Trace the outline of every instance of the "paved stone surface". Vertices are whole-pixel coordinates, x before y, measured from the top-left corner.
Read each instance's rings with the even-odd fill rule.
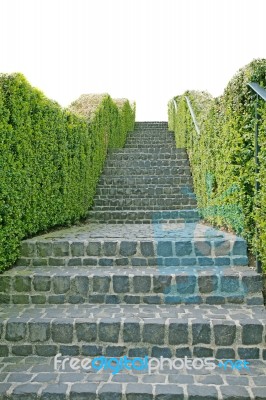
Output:
[[[189,369],[183,368],[176,362],[177,369],[171,368],[169,363],[165,364],[163,368],[155,369],[149,374],[147,369],[139,370],[132,370],[123,369],[115,374],[111,369],[101,370],[89,369],[85,362],[88,357],[78,357],[77,370],[71,369],[69,363],[65,362],[65,370],[60,363],[55,369],[53,357],[9,357],[0,359],[0,374],[1,378],[0,389],[0,398],[16,399],[20,398],[29,399],[89,399],[129,399],[138,398],[155,400],[162,399],[172,400],[181,399],[208,399],[212,398],[221,399],[265,399],[266,387],[265,375],[266,371],[266,363],[261,361],[251,361],[247,369],[240,370],[229,367],[226,369],[218,367],[219,360],[214,361],[216,368],[210,371],[204,368],[201,370],[193,368]],[[87,369],[81,367],[82,359]]]

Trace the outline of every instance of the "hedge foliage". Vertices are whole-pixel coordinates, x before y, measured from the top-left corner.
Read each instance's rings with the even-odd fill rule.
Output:
[[[188,151],[192,170],[195,191],[197,196],[199,208],[204,218],[217,226],[223,226],[247,238],[250,250],[255,254],[257,248],[264,266],[266,266],[266,128],[266,103],[260,98],[259,105],[260,123],[259,127],[260,161],[260,169],[257,178],[262,186],[257,197],[255,193],[255,181],[256,177],[254,155],[255,105],[256,94],[246,85],[250,82],[255,82],[266,89],[266,59],[258,59],[239,70],[229,83],[222,96],[215,98],[205,92],[187,91],[183,95],[175,97],[176,108],[172,100],[168,103],[169,126],[175,133],[177,147],[186,147]],[[190,99],[200,130],[200,135],[196,131],[186,101],[186,97]]]
[[[86,216],[88,210],[92,203],[98,179],[103,167],[108,147],[122,147],[125,142],[127,131],[132,130],[134,126],[135,108],[125,101],[122,107],[118,107],[108,94],[91,98],[93,113],[75,112],[75,105],[71,105],[71,110],[63,109],[56,103],[46,98],[41,92],[30,85],[22,74],[1,74],[0,79],[0,270],[4,270],[17,259],[21,239],[56,226],[71,224]],[[87,106],[91,106],[87,97]]]

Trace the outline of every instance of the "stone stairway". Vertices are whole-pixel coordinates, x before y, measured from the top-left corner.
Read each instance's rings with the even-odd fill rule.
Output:
[[[142,400],[211,399],[266,399],[265,361],[266,317],[262,293],[262,277],[249,267],[245,240],[201,223],[196,205],[188,159],[184,149],[175,149],[173,134],[167,131],[167,122],[151,123],[136,123],[135,131],[129,134],[125,148],[111,151],[98,185],[94,203],[86,224],[45,234],[23,241],[17,266],[1,275],[0,282],[0,399]],[[149,374],[147,370],[127,369],[114,373],[109,369],[71,369],[66,358],[74,357],[79,360],[103,356],[108,360],[112,357],[139,357],[139,363],[147,357],[159,360],[163,357],[175,361],[179,368],[173,369],[165,362],[164,368]],[[59,352],[65,361],[65,369],[54,369],[54,358]],[[211,357],[215,359],[215,368],[211,370],[197,366]],[[189,369],[182,365],[184,360],[197,359],[198,364]],[[226,367],[222,360],[238,360],[238,368]],[[246,359],[249,363],[249,370],[242,365]]]

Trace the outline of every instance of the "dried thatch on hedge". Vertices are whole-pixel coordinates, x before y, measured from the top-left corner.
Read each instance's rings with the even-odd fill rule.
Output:
[[[87,118],[87,119],[91,119],[93,116],[99,105],[100,105],[104,98],[108,97],[110,96],[106,93],[102,94],[84,94],[82,95],[69,106],[69,110],[75,113],[76,114],[81,115]]]

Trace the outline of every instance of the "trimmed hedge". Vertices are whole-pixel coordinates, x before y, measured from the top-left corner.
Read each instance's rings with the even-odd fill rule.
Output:
[[[0,79],[0,240],[0,271],[13,264],[19,254],[19,247],[21,239],[57,226],[72,224],[85,217],[89,208],[92,204],[97,182],[106,157],[108,146],[123,147],[127,132],[134,128],[135,109],[126,101],[121,110],[108,95],[99,96],[97,104],[93,104],[93,112],[88,115],[63,109],[56,103],[46,98],[41,92],[30,85],[22,74],[1,74]],[[70,109],[75,110],[73,104]]]
[[[259,129],[260,157],[261,164],[258,178],[262,186],[257,199],[255,193],[254,131],[255,127],[255,96],[253,91],[248,87],[247,83],[253,81],[266,88],[266,59],[258,59],[253,61],[238,72],[229,83],[222,96],[215,98],[205,92],[186,91],[182,96],[175,97],[177,110],[171,100],[168,105],[169,125],[175,132],[177,147],[187,147],[191,165],[195,190],[201,214],[205,219],[218,226],[223,226],[247,238],[250,250],[255,254],[257,248],[262,261],[266,267],[266,133],[266,103],[261,98],[259,105],[261,120]],[[196,131],[186,102],[185,95],[190,99],[200,130],[200,136]],[[255,229],[258,230],[258,240],[256,241]]]

